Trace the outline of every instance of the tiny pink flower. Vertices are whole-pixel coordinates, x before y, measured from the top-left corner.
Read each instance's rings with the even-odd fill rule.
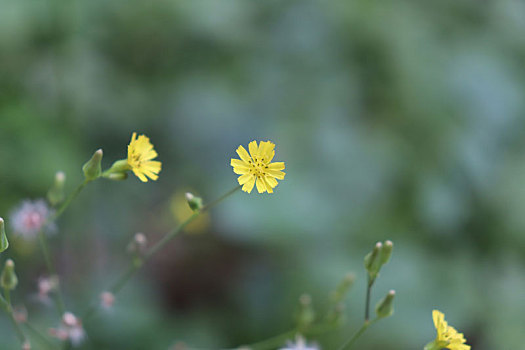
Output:
[[[57,289],[59,281],[57,276],[52,276],[48,277],[40,277],[38,280],[38,290],[37,299],[44,304],[50,304],[50,299],[49,294]]]
[[[53,328],[49,330],[49,334],[54,337],[64,341],[69,340],[74,347],[80,345],[86,336],[85,332],[83,328],[81,320],[74,315],[70,312],[66,312],[62,317],[62,321],[59,327],[55,329]]]
[[[320,350],[320,348],[316,345],[311,344],[307,344],[305,340],[301,335],[297,335],[296,337],[296,341],[295,343],[289,342],[288,343],[286,347],[279,349],[282,350]]]
[[[110,310],[114,304],[115,300],[115,297],[113,293],[107,291],[100,293],[100,300],[102,308],[106,310]]]
[[[46,202],[40,199],[40,200],[31,201],[29,200],[23,201],[21,205],[15,209],[11,215],[11,219],[10,221],[14,232],[26,239],[33,239],[42,230],[46,230],[52,232],[56,230],[56,227],[52,224],[47,223],[48,219],[53,215],[54,211],[50,209]]]

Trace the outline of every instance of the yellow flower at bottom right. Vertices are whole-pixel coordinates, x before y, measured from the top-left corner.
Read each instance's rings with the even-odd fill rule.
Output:
[[[445,348],[451,350],[470,350],[471,348],[469,345],[465,344],[466,340],[462,333],[457,332],[455,328],[451,326],[445,321],[444,314],[437,310],[433,310],[432,315],[434,324],[437,332],[437,336],[434,342],[436,344],[442,344],[442,348]]]

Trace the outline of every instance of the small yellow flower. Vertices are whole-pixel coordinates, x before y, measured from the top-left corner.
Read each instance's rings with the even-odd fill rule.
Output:
[[[147,176],[154,181],[158,179],[158,174],[161,170],[162,163],[158,161],[154,161],[158,154],[157,153],[150,142],[149,138],[144,135],[137,136],[134,131],[129,145],[128,146],[128,155],[127,162],[133,173],[143,182],[148,182]]]
[[[256,140],[249,143],[249,154],[243,146],[239,146],[236,151],[241,159],[231,159],[231,165],[235,173],[241,175],[238,179],[239,184],[243,186],[241,190],[250,193],[255,184],[259,193],[267,192],[272,194],[274,189],[278,184],[277,179],[283,180],[285,176],[284,170],[285,166],[284,162],[271,162],[275,154],[275,144],[269,141],[261,141],[258,146]]]
[[[437,310],[433,310],[432,315],[434,324],[437,331],[437,336],[434,342],[438,344],[442,343],[444,345],[441,347],[451,350],[470,350],[471,347],[469,345],[465,344],[466,340],[462,333],[458,333],[454,327],[448,325],[444,318],[444,314]]]

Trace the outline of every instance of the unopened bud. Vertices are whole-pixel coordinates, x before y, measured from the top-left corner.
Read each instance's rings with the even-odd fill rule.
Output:
[[[21,348],[23,349],[21,350],[31,350],[31,346],[29,341],[27,340],[25,340],[24,343],[23,343]]]
[[[392,241],[388,240],[386,241],[385,241],[382,247],[380,257],[380,264],[383,265],[387,263],[390,259],[391,255],[392,255],[393,245]]]
[[[202,198],[194,196],[192,193],[188,192],[185,195],[187,202],[192,211],[198,211],[203,208],[203,203]]]
[[[5,224],[3,218],[0,218],[0,253],[4,251],[9,247],[9,243],[6,235],[5,228]]]
[[[83,165],[82,169],[84,173],[85,177],[87,181],[92,181],[98,178],[101,174],[102,173],[101,168],[101,163],[103,155],[103,153],[102,149],[100,149],[95,152],[90,160]]]
[[[375,309],[377,317],[380,318],[388,317],[392,315],[394,311],[393,308],[393,301],[395,296],[395,292],[394,290],[390,290],[386,296],[377,303]]]
[[[352,286],[355,280],[355,275],[351,273],[348,273],[339,284],[336,289],[332,294],[332,298],[335,303],[338,303],[342,301],[345,297],[349,290]]]
[[[49,202],[52,206],[56,206],[64,200],[65,196],[64,189],[66,177],[65,173],[60,171],[55,174],[54,182],[52,186],[49,190],[47,194],[47,198]]]
[[[370,280],[372,281],[376,278],[380,268],[380,262],[379,258],[382,247],[382,243],[381,242],[377,242],[372,251],[365,256],[364,261],[364,265],[369,275]]]
[[[142,233],[136,233],[131,241],[128,245],[127,249],[129,253],[133,256],[133,263],[138,266],[142,263],[142,258],[147,250],[147,244],[148,244],[146,236]]]
[[[16,287],[18,283],[18,279],[15,272],[15,265],[13,261],[14,260],[8,259],[5,263],[4,268],[0,277],[0,284],[3,289],[10,290],[14,290]]]
[[[301,329],[307,328],[308,326],[312,324],[315,318],[315,312],[313,309],[311,296],[307,294],[302,294],[299,299],[299,310],[297,318],[298,328]]]

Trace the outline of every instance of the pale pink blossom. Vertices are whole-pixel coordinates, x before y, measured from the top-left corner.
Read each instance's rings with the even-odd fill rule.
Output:
[[[282,350],[320,350],[320,349],[317,345],[311,344],[307,344],[305,340],[301,335],[297,335],[296,337],[296,341],[295,343],[289,342],[288,343],[286,347],[279,349]]]
[[[49,330],[50,335],[59,339],[63,341],[69,340],[74,347],[80,345],[86,336],[85,332],[83,328],[81,320],[74,315],[70,312],[66,312],[62,317],[61,325],[57,329],[53,328]]]
[[[42,230],[49,232],[53,232],[57,229],[54,224],[47,222],[54,213],[54,212],[43,199],[33,201],[27,200],[22,202],[20,206],[15,209],[12,213],[10,222],[14,233],[19,235],[26,239],[33,239]]]

